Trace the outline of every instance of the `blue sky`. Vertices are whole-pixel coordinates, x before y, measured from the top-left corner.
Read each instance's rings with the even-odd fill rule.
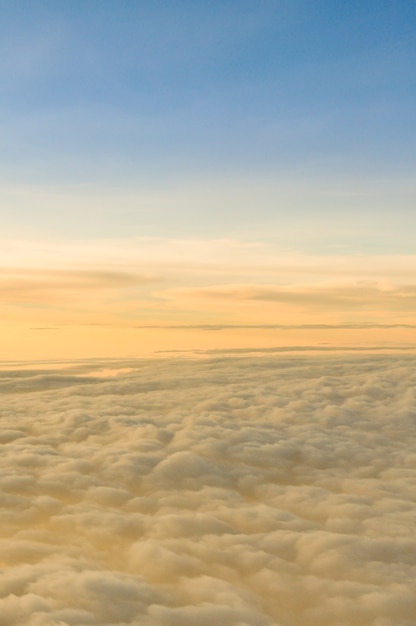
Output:
[[[214,1],[64,0],[0,2],[0,337],[5,354],[15,358],[142,354],[151,350],[317,344],[346,345],[407,345],[414,342],[416,302],[415,119],[416,3],[412,1]],[[210,325],[227,329],[216,334],[201,330]],[[49,336],[34,332],[37,328],[61,330]],[[292,335],[281,329],[289,325],[299,329]],[[351,334],[351,324],[363,329]]]
[[[404,239],[412,221],[415,118],[416,4],[412,2],[246,1],[114,1],[104,0],[2,2],[0,79],[2,92],[0,108],[1,158],[5,229],[83,236],[116,234],[189,235],[204,232],[210,235],[255,233],[259,237],[270,235],[270,227],[306,215],[311,224],[335,215],[342,221],[352,215],[380,216],[386,230],[391,232],[393,213],[402,215]],[[240,208],[241,188],[254,207],[257,227],[249,208]]]

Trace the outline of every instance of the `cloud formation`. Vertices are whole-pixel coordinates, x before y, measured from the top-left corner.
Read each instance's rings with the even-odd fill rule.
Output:
[[[416,609],[416,550],[414,540],[414,489],[416,422],[416,374],[411,356],[273,356],[229,358],[220,357],[203,360],[94,361],[70,365],[59,370],[5,370],[1,373],[0,490],[0,563],[0,612],[3,626],[123,626],[127,624],[157,626],[227,624],[233,626],[413,626]],[[115,375],[103,378],[106,368]]]

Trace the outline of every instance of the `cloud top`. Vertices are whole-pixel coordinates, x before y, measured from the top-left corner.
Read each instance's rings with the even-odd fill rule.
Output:
[[[49,370],[3,371],[0,448],[1,525],[0,560],[2,564],[0,612],[4,626],[96,625],[105,626],[145,625],[160,626],[224,623],[236,626],[334,626],[413,626],[416,609],[416,551],[414,543],[414,487],[416,420],[415,371],[410,356],[273,356],[228,358],[221,356],[204,360],[178,359],[127,361],[117,375],[100,377],[100,370],[111,372],[112,362],[93,362]]]

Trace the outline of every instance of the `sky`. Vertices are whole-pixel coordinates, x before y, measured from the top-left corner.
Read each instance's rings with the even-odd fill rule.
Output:
[[[159,351],[284,346],[408,346],[415,342],[416,311],[414,178],[416,127],[415,120],[416,4],[412,2],[246,1],[142,1],[76,0],[0,2],[0,319],[0,335],[5,359],[141,356]]]

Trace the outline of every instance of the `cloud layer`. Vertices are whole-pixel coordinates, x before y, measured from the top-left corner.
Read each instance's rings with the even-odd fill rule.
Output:
[[[414,475],[416,467],[416,374],[411,356],[282,356],[85,363],[57,370],[35,369],[1,371],[0,385],[3,396],[0,437],[1,539],[0,612],[3,626],[124,625],[180,626],[223,624],[238,626],[413,626],[416,609],[416,568]],[[120,367],[118,375],[104,378],[105,370]]]

